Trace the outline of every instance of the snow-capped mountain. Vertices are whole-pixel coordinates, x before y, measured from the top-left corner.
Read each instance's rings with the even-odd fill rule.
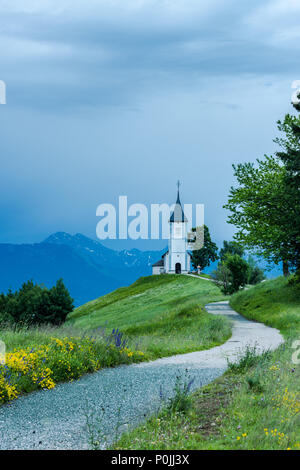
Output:
[[[160,258],[164,251],[141,251],[137,249],[117,251],[104,247],[99,241],[91,239],[79,233],[74,235],[63,232],[57,232],[46,239],[43,243],[65,245],[70,247],[87,261],[97,266],[98,270],[108,273],[114,277],[123,279],[125,275],[130,277],[130,281],[134,280],[138,277],[151,274],[151,265]]]

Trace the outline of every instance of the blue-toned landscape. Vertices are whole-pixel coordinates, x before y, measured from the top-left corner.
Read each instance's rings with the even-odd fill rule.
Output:
[[[99,466],[165,467],[199,465],[205,449],[214,466],[214,451],[300,451],[300,78],[299,67],[300,37],[300,0],[117,0],[4,0],[0,2],[0,449],[12,465],[15,456],[40,463],[43,451],[80,451],[86,463],[93,452]],[[232,459],[232,453],[224,452],[222,458]]]

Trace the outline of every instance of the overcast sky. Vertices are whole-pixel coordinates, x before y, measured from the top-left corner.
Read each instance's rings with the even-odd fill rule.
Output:
[[[101,203],[117,204],[118,195],[127,195],[129,203],[174,203],[176,195],[176,181],[180,178],[183,203],[205,203],[205,219],[215,240],[231,239],[234,229],[226,223],[226,212],[222,209],[233,181],[232,163],[250,161],[274,151],[273,139],[276,135],[276,121],[292,110],[290,105],[292,81],[300,79],[299,61],[300,43],[300,0],[209,0],[5,0],[0,1],[0,78],[7,84],[7,105],[0,105],[0,135],[1,155],[0,192],[1,225],[0,242],[22,243],[39,241],[56,231],[80,232],[92,237],[96,236],[96,207]],[[166,243],[134,243],[129,246],[156,248]],[[109,244],[115,249],[126,246],[117,241]]]

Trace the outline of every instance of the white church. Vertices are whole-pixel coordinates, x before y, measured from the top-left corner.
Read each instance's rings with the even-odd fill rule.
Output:
[[[187,224],[188,220],[185,216],[181,203],[179,193],[179,183],[178,186],[177,201],[169,220],[170,228],[170,233],[167,252],[163,254],[162,259],[152,265],[152,274],[161,274],[165,273],[170,274],[186,274],[190,272],[191,264],[191,253],[188,249],[189,244],[188,239]]]

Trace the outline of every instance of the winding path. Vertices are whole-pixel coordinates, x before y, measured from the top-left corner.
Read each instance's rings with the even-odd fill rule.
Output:
[[[35,392],[29,395],[21,397],[10,404],[0,407],[0,449],[89,449],[87,426],[87,418],[92,428],[96,426],[109,441],[113,440],[117,431],[121,432],[129,426],[136,426],[149,414],[156,411],[161,403],[160,395],[167,397],[171,396],[177,376],[187,374],[194,379],[193,388],[198,388],[212,381],[224,373],[227,367],[227,357],[233,362],[247,345],[256,345],[260,350],[275,349],[284,341],[278,330],[245,319],[230,308],[227,301],[207,305],[206,309],[212,314],[220,314],[228,316],[233,322],[233,336],[224,344],[209,350],[163,358],[152,362],[101,370],[96,373],[86,376],[73,383],[63,383],[52,390]]]

